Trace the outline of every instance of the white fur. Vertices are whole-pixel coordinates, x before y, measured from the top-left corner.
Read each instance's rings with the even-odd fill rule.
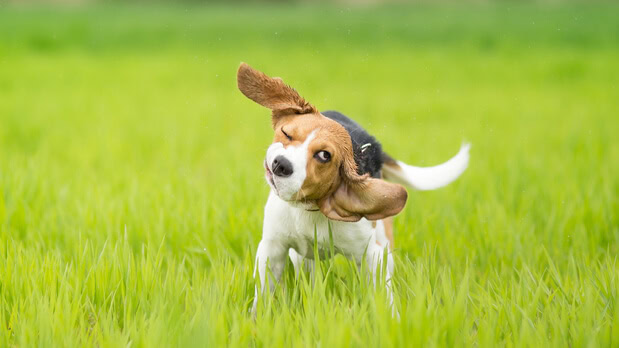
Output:
[[[387,165],[383,165],[383,175],[385,179],[412,187],[418,190],[433,190],[444,186],[450,183],[460,176],[464,172],[468,165],[470,144],[466,143],[462,145],[458,154],[446,162],[436,166],[430,167],[415,167],[399,161],[396,161],[402,170],[396,169]]]
[[[383,254],[388,243],[382,221],[377,221],[375,228],[370,220],[362,219],[357,222],[345,222],[329,220],[319,211],[309,211],[302,207],[292,205],[278,197],[272,190],[266,205],[262,239],[258,247],[254,272],[254,277],[259,276],[262,291],[266,284],[267,262],[272,276],[270,280],[271,290],[280,278],[286,261],[286,257],[290,257],[297,273],[301,264],[311,267],[314,257],[314,236],[319,249],[318,253],[321,258],[327,256],[330,247],[329,224],[333,241],[334,251],[355,261],[359,266],[365,259],[375,279],[376,271],[383,259]],[[392,256],[388,253],[385,279],[390,297],[392,302],[390,283],[393,266]],[[255,313],[258,296],[258,287],[256,287],[256,295],[253,308]]]
[[[279,197],[287,201],[291,200],[300,189],[304,182],[306,177],[307,151],[309,144],[315,136],[315,131],[313,131],[300,146],[292,146],[284,147],[282,143],[274,143],[267,148],[266,162],[272,172],[273,160],[280,155],[288,159],[293,164],[293,172],[291,176],[283,178],[277,176],[273,176],[274,185],[267,179],[269,184],[276,192]]]
[[[303,263],[313,271],[314,247],[315,242],[318,247],[317,251],[321,258],[329,255],[330,245],[329,227],[331,229],[334,251],[354,261],[359,265],[365,260],[370,268],[374,281],[385,251],[389,249],[383,221],[376,221],[376,225],[365,219],[355,222],[346,222],[330,220],[319,211],[315,205],[303,205],[291,200],[302,186],[306,176],[307,148],[314,136],[313,131],[301,145],[284,147],[282,143],[274,143],[268,148],[266,162],[272,172],[272,161],[279,155],[285,156],[293,165],[293,173],[290,177],[284,178],[273,176],[273,184],[267,179],[272,189],[266,204],[262,238],[258,247],[254,272],[254,277],[259,276],[262,291],[267,284],[266,273],[273,275],[268,281],[272,290],[283,273],[286,257],[290,257],[297,273]],[[401,170],[383,166],[384,177],[422,190],[429,190],[443,186],[456,179],[467,167],[469,156],[468,152],[470,145],[464,144],[457,155],[441,165],[426,168],[414,167],[398,161]],[[393,300],[390,281],[393,270],[393,257],[388,253],[385,280],[392,306]],[[259,291],[256,285],[253,312],[255,313]],[[393,314],[397,316],[397,311],[392,307]],[[266,271],[268,263],[270,272]]]

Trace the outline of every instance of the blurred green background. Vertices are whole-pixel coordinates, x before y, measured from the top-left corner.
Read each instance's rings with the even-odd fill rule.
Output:
[[[619,4],[612,2],[337,3],[145,3],[0,3],[0,346],[117,346],[202,345],[281,346],[293,344],[336,346],[495,345],[617,346],[619,339],[617,293],[619,289],[617,200],[619,163]],[[356,119],[378,138],[391,155],[413,165],[434,165],[451,157],[464,139],[473,143],[470,168],[455,184],[435,192],[410,192],[408,205],[395,221],[396,299],[402,320],[393,320],[380,297],[340,259],[322,264],[329,272],[314,287],[307,279],[267,298],[255,321],[247,312],[253,297],[253,256],[261,233],[263,208],[268,192],[261,165],[272,136],[269,112],[248,100],[236,89],[236,70],[241,60],[289,83],[320,110],[336,109]]]

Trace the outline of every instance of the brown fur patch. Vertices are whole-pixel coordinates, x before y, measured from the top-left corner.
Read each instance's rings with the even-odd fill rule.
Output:
[[[386,236],[389,241],[390,250],[394,250],[393,249],[395,245],[394,243],[393,226],[393,217],[389,217],[382,220],[384,225],[385,231]]]
[[[316,113],[317,111],[314,106],[305,101],[293,88],[285,84],[281,78],[272,78],[259,71],[255,70],[245,63],[241,63],[237,73],[237,82],[239,90],[247,97],[255,102],[272,110],[273,116],[292,113],[297,114]]]
[[[294,199],[298,201],[315,201],[324,215],[331,219],[345,221],[357,221],[364,217],[370,220],[376,220],[397,214],[405,205],[407,194],[402,186],[371,178],[367,175],[358,176],[350,135],[340,124],[320,114],[315,107],[308,103],[292,88],[285,84],[278,78],[271,78],[243,63],[239,68],[237,78],[238,86],[242,93],[250,99],[272,110],[272,124],[275,131],[274,142],[280,142],[286,147],[292,145],[297,146],[304,142],[311,133],[315,131],[315,137],[308,146],[306,176],[304,183]],[[325,150],[331,154],[331,160],[324,164],[313,157],[317,152]]]

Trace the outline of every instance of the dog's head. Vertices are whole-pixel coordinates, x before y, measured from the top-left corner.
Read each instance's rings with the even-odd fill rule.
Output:
[[[399,213],[405,204],[408,195],[402,186],[364,175],[357,174],[357,167],[354,159],[351,139],[347,131],[338,123],[324,116],[313,106],[307,102],[292,88],[288,86],[279,78],[272,78],[242,63],[238,71],[237,80],[239,88],[243,94],[253,101],[272,110],[272,125],[275,132],[273,144],[268,148],[265,161],[266,180],[280,198],[292,204],[315,204],[325,216],[331,219],[345,221],[357,221],[364,217],[370,220],[382,219]]]

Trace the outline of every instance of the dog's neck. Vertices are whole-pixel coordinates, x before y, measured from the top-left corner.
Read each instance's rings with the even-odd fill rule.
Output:
[[[316,202],[317,201],[309,200],[305,200],[303,201],[285,201],[286,203],[292,207],[305,210],[308,211],[314,212],[315,211],[320,211],[320,210]]]

